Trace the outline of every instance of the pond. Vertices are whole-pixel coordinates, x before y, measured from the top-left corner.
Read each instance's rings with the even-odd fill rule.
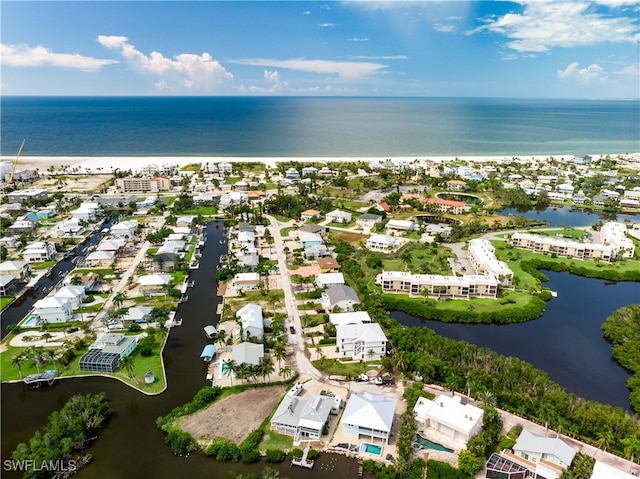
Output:
[[[532,210],[525,212],[520,212],[515,208],[507,208],[498,212],[499,215],[506,216],[523,216],[528,219],[547,223],[551,226],[588,226],[596,224],[599,221],[620,221],[629,220],[635,222],[640,221],[640,215],[620,214],[608,214],[601,212],[596,212],[585,209],[577,209],[567,206],[559,207],[553,206],[541,211]]]

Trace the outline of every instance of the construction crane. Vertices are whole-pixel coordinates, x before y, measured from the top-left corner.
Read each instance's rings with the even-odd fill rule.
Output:
[[[16,157],[13,163],[11,172],[7,183],[9,184],[13,184],[14,182],[14,175],[17,165],[19,158],[21,154],[26,141],[26,137],[22,142],[19,149]]]

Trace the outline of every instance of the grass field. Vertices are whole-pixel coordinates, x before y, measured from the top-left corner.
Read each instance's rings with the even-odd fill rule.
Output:
[[[369,236],[358,233],[353,232],[331,231],[331,235],[337,240],[346,242],[354,246],[359,247]]]

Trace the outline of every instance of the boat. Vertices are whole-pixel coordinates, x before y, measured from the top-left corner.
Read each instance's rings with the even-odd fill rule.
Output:
[[[212,361],[215,356],[216,352],[215,349],[215,345],[211,344],[209,344],[204,347],[200,356],[203,361],[208,363]]]
[[[213,340],[217,339],[218,335],[218,333],[216,329],[213,325],[208,325],[204,327],[204,332],[208,339]]]

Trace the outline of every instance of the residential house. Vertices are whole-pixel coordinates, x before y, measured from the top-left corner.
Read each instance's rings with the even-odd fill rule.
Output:
[[[318,175],[318,169],[312,166],[302,167],[302,177],[313,177]]]
[[[138,201],[136,201],[136,207],[139,208],[146,208],[150,207],[154,205],[158,202],[158,198],[153,196],[148,196],[142,200]]]
[[[94,220],[99,209],[100,205],[95,202],[83,202],[76,210],[72,211],[72,217],[78,220],[90,222]]]
[[[523,429],[512,449],[514,454],[507,456],[514,459],[523,465],[538,477],[544,477],[547,479],[557,479],[571,464],[576,454],[576,450],[572,447],[557,437],[545,437],[528,430]]]
[[[97,246],[95,251],[105,251],[112,252],[117,255],[118,253],[122,251],[126,244],[126,240],[121,238],[111,239],[112,240],[103,239]]]
[[[156,254],[170,253],[171,254],[178,255],[178,253],[183,252],[188,248],[188,242],[181,240],[177,240],[166,240],[160,247],[156,252]]]
[[[608,198],[604,195],[595,195],[592,199],[592,204],[595,206],[604,206]]]
[[[231,287],[236,290],[241,290],[245,291],[250,290],[255,290],[259,289],[260,283],[260,277],[258,273],[254,272],[250,272],[248,273],[237,273],[234,277],[232,281]]]
[[[374,394],[365,392],[361,394],[352,394],[349,399],[341,419],[343,431],[343,435],[358,440],[362,438],[374,442],[378,440],[385,444],[388,443],[392,427],[395,411],[396,403],[396,399],[386,399],[382,394]]]
[[[573,195],[572,200],[574,204],[583,205],[584,205],[587,199],[587,198],[583,191],[581,189],[579,192]]]
[[[118,238],[134,238],[139,224],[137,220],[125,220],[127,221],[122,221],[114,225],[110,228],[110,232],[113,237]]]
[[[294,168],[293,169],[292,167],[287,169],[285,173],[285,177],[290,180],[295,181],[299,180],[300,176],[299,172]]]
[[[15,277],[9,274],[0,274],[0,296],[12,296],[15,291],[17,291],[21,284]]]
[[[41,262],[48,261],[54,258],[56,254],[55,243],[48,241],[44,242],[33,242],[28,244],[23,251],[22,254],[23,259],[28,263]]]
[[[299,241],[302,248],[305,249],[323,244],[323,239],[320,235],[312,233],[308,233],[304,232],[299,235]]]
[[[389,251],[393,249],[396,244],[396,240],[393,236],[381,234],[373,235],[367,239],[366,244],[367,248],[376,251]]]
[[[313,209],[309,209],[301,213],[301,219],[302,221],[306,221],[319,218],[321,216],[322,212],[318,210]]]
[[[307,260],[316,260],[325,257],[330,256],[331,253],[327,246],[323,244],[311,246],[304,250],[304,255]]]
[[[364,229],[370,229],[383,220],[383,216],[367,213],[360,216],[356,219],[356,223],[357,227]]]
[[[82,286],[66,285],[68,286],[64,286],[57,291],[54,296],[55,298],[68,299],[71,303],[73,309],[79,308],[82,304],[86,298],[86,293],[84,287]]]
[[[378,323],[363,323],[361,324],[349,324],[336,326],[337,333],[336,342],[339,352],[341,358],[352,358],[355,360],[366,360],[370,361],[379,360],[385,356],[387,339]]]
[[[352,311],[354,312],[334,313],[329,313],[329,322],[337,326],[372,323],[369,313],[365,311]]]
[[[248,303],[237,311],[236,316],[240,323],[238,330],[237,335],[241,340],[252,338],[262,339],[264,335],[264,323],[262,309],[259,305],[252,303]]]
[[[88,274],[80,275],[79,278],[79,283],[78,285],[83,287],[86,292],[90,292],[99,290],[100,284],[100,276],[93,272],[89,272]],[[73,278],[74,277],[79,277],[76,275],[71,276],[73,277],[67,276],[65,283],[68,279],[69,285]]]
[[[432,400],[423,397],[419,398],[413,410],[421,433],[426,438],[457,450],[465,449],[468,441],[482,430],[484,413],[482,409],[472,405],[463,403],[461,396],[449,396],[443,394]]]
[[[440,235],[444,239],[448,238],[451,234],[452,228],[451,226],[443,223],[435,223],[433,224],[428,224],[425,229],[425,233],[426,233],[432,236]]]
[[[158,165],[156,164],[150,163],[145,165],[144,165],[141,170],[144,175],[149,176],[153,176],[158,173],[159,173],[160,169]]]
[[[239,180],[233,185],[233,189],[237,191],[247,191],[249,187],[249,183],[242,179],[240,180]]]
[[[220,175],[228,174],[229,175],[233,173],[233,167],[231,163],[227,162],[222,162],[217,164],[217,169]]]
[[[360,303],[356,293],[351,287],[344,285],[334,285],[322,293],[321,299],[321,303],[324,309],[328,311],[333,312],[335,308],[339,308],[342,311],[353,311],[355,305]]]
[[[16,248],[21,244],[20,241],[20,237],[16,235],[10,236],[12,235],[8,236],[0,237],[0,245],[5,247],[8,248]]]
[[[299,233],[299,234],[306,233],[310,233],[320,235],[326,233],[327,229],[326,227],[320,225],[314,224],[308,224],[303,226],[298,229]]]
[[[328,177],[333,176],[333,172],[332,171],[329,167],[325,166],[318,171],[318,176],[324,177]]]
[[[137,341],[135,337],[125,335],[118,333],[107,333],[100,337],[90,346],[88,351],[80,358],[80,370],[84,371],[107,372],[113,372],[118,368],[120,361],[132,353],[137,345]]]
[[[134,323],[147,323],[151,321],[151,312],[153,309],[153,307],[147,306],[135,306],[133,307],[126,308],[126,312],[121,318],[123,325],[127,326]]]
[[[292,436],[296,442],[303,440],[320,440],[324,429],[328,424],[334,401],[333,397],[311,394],[302,397],[291,395],[285,395],[271,419],[271,429],[281,434]]]
[[[321,273],[331,273],[338,272],[340,268],[339,264],[335,258],[329,256],[327,257],[321,257],[316,259],[316,263],[319,268]]]
[[[59,298],[50,296],[42,299],[35,302],[33,308],[33,314],[38,322],[39,323],[55,323],[68,322],[73,319],[72,302],[67,298]]]
[[[31,272],[30,267],[28,262],[24,261],[5,261],[0,264],[0,275],[9,275],[13,276],[16,280],[21,281],[25,281],[29,277]]]
[[[171,282],[171,276],[167,274],[152,274],[148,275],[139,276],[138,283],[140,292],[146,296],[165,294]]]
[[[352,214],[348,212],[336,209],[326,214],[326,219],[330,221],[330,222],[343,224],[350,223],[352,219]]]
[[[255,272],[259,263],[259,256],[256,252],[249,254],[244,254],[238,257],[238,264],[244,268],[249,272]]]
[[[85,227],[81,223],[82,220],[75,218],[71,218],[65,221],[60,227],[60,229],[65,236],[80,236],[85,232]]]
[[[574,190],[574,186],[572,184],[568,183],[559,184],[556,188],[558,192],[563,194],[564,195],[568,195],[573,194]]]
[[[591,474],[590,479],[636,479],[637,475],[630,473],[625,472],[615,468],[603,462],[596,460]]]
[[[386,225],[387,228],[392,230],[407,231],[413,231],[416,227],[416,223],[412,220],[400,220],[390,219]]]
[[[151,261],[152,265],[152,270],[155,272],[169,272],[174,271],[176,267],[179,263],[179,257],[174,253],[164,252],[166,253],[156,253],[153,257]]]
[[[264,357],[264,345],[247,342],[243,342],[231,347],[231,359],[237,364],[257,365],[261,363]]]
[[[316,276],[316,286],[319,288],[326,288],[335,285],[345,284],[344,274],[337,272],[339,273],[321,273]]]
[[[92,268],[108,268],[112,266],[115,260],[115,253],[112,251],[94,251],[88,255],[85,259],[85,263],[87,267]]]
[[[187,215],[189,216],[181,216],[176,219],[176,227],[181,228],[191,228],[194,224],[196,217],[192,215]]]
[[[461,180],[454,179],[452,180],[447,181],[447,189],[451,191],[463,191],[467,189],[467,184],[466,182]],[[469,174],[464,176],[470,176],[470,172],[469,170]]]
[[[31,189],[23,189],[10,192],[5,195],[9,203],[23,203],[31,201],[47,199],[49,193],[43,189],[39,189],[33,188]]]
[[[17,236],[25,234],[28,235],[34,232],[38,225],[38,221],[37,217],[32,217],[28,215],[23,215],[15,220],[7,229],[7,232],[12,235],[17,235]]]

